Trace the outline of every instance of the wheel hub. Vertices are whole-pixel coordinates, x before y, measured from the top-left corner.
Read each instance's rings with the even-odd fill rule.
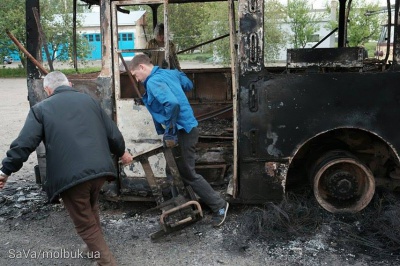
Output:
[[[358,188],[358,184],[357,180],[353,175],[348,172],[342,171],[341,171],[333,173],[326,178],[326,182],[327,188],[331,196],[338,199],[342,200],[346,200],[351,198],[354,197]]]

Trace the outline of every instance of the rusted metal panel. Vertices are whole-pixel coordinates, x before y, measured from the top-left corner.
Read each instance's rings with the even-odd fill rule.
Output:
[[[110,77],[113,75],[112,68],[112,55],[113,57],[112,50],[112,32],[117,29],[112,29],[111,18],[111,0],[100,0],[100,20],[101,26],[100,26],[102,45],[102,50],[101,48],[102,56],[102,67],[100,77]]]
[[[211,68],[209,69],[204,69],[196,70],[192,69],[184,70],[185,74],[191,79],[194,85],[194,90],[186,93],[194,111],[196,117],[205,115],[222,108],[227,107],[232,105],[232,95],[231,70],[228,68]],[[218,116],[221,118],[232,118],[232,111],[226,112]]]
[[[37,103],[41,101],[47,97],[47,96],[44,90],[43,89],[43,80],[41,79],[29,79],[27,80],[28,94],[28,99],[31,107],[35,105]]]
[[[241,75],[250,72],[260,71],[263,67],[264,63],[264,56],[263,52],[264,46],[264,18],[263,14],[264,10],[264,0],[249,0],[245,1],[239,1],[239,37],[240,41],[238,54]]]
[[[283,189],[285,189],[287,173],[288,171],[289,165],[288,163],[270,162],[266,162],[265,165],[265,171],[266,175],[268,178],[272,178],[273,182],[281,185]]]
[[[229,8],[229,19],[230,41],[231,68],[231,72],[232,80],[231,78],[232,92],[232,103],[233,117],[232,121],[233,129],[233,152],[232,175],[226,192],[236,199],[238,192],[238,129],[238,115],[239,117],[238,108],[238,97],[237,97],[239,90],[239,72],[237,46],[237,42],[238,38],[237,34],[236,17],[236,11],[235,4],[234,0],[228,0]]]
[[[287,66],[290,70],[290,68],[307,68],[311,67],[326,68],[363,68],[363,58],[364,48],[355,47],[353,48],[317,48],[313,49],[309,48],[299,49],[287,49]]]
[[[230,73],[220,73],[210,72],[208,73],[193,75],[194,90],[188,95],[190,100],[196,100],[200,102],[206,102],[213,101],[211,102],[224,101],[232,102],[231,93],[231,89],[230,82],[231,78]]]

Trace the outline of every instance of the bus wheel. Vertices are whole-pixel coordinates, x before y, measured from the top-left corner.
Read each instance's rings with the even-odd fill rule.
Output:
[[[315,198],[322,207],[332,213],[338,213],[342,212],[353,213],[360,211],[368,205],[374,195],[375,189],[375,181],[371,170],[366,166],[356,157],[347,151],[339,150],[334,150],[326,153],[317,160],[312,168],[310,177],[313,182],[313,187]]]

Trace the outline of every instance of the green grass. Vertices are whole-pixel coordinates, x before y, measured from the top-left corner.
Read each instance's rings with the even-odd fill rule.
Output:
[[[377,42],[368,42],[367,44],[366,42],[364,46],[365,48],[368,52],[368,54],[369,58],[374,57],[374,55],[376,48]]]
[[[17,68],[0,68],[0,78],[25,78],[27,77],[25,68],[19,67]],[[101,67],[84,67],[86,68],[79,69],[79,74],[84,74],[88,73],[99,72],[101,69]],[[73,69],[62,69],[58,71],[60,71],[65,74],[68,75],[73,74],[77,74],[77,72]]]
[[[195,61],[206,62],[210,60],[211,57],[212,59],[212,54],[210,53],[197,53],[193,54],[182,54],[178,55],[179,62],[180,61]]]
[[[0,68],[0,78],[13,78],[22,77],[26,77],[26,72],[24,68],[1,68],[1,65]]]
[[[58,71],[60,71],[66,75],[73,74],[81,74],[92,73],[101,71],[101,67],[86,67],[84,68],[78,68],[79,72],[78,73],[74,70],[76,69],[62,69]]]

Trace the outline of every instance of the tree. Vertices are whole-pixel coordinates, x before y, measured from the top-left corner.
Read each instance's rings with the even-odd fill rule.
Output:
[[[207,22],[203,31],[203,38],[209,40],[225,35],[230,33],[229,26],[229,7],[227,2],[214,2],[208,4],[207,9],[208,15],[210,19]],[[228,66],[231,62],[230,45],[230,41],[229,37],[225,37],[210,44],[209,48],[213,54],[213,60]],[[236,6],[236,14],[237,12],[237,4]]]
[[[349,46],[353,47],[365,44],[367,42],[372,39],[374,40],[378,39],[380,33],[380,29],[382,22],[382,15],[376,14],[378,15],[365,16],[366,11],[375,11],[379,10],[378,2],[374,3],[368,3],[364,0],[353,0],[349,18],[348,28],[347,33],[348,33],[347,40]]]
[[[73,0],[60,0],[56,1],[52,0],[41,0],[41,21],[47,41],[47,43],[51,56],[50,60],[69,61],[72,63],[73,53],[73,44],[72,40],[73,32]],[[77,33],[77,55],[81,62],[85,62],[85,58],[90,51],[89,42],[81,35]],[[82,25],[80,13],[77,13],[77,28],[81,27]]]
[[[204,41],[204,37],[203,32],[206,28],[210,15],[206,10],[207,4],[199,3],[189,3],[187,4],[174,4],[169,6],[169,10],[170,26],[174,41],[180,50],[189,48],[200,43]]]
[[[25,57],[18,49],[15,45],[10,39],[6,33],[6,30],[8,30],[20,41],[23,46],[26,46],[25,14],[25,0],[2,0],[0,3],[0,17],[2,18],[0,21],[0,53],[1,57],[8,55],[20,55],[22,65],[25,66]]]
[[[278,57],[281,47],[285,45],[287,41],[285,37],[285,33],[281,27],[281,23],[285,15],[284,6],[277,0],[266,0],[265,4],[264,21],[265,46],[264,56],[266,61],[273,61]]]
[[[295,49],[296,48],[304,48],[311,39],[314,33],[319,30],[318,22],[319,16],[314,12],[312,12],[312,8],[308,0],[288,0],[287,11],[287,15],[286,22],[290,24],[290,28],[294,34],[291,41]]]
[[[368,16],[365,15],[367,11],[376,11],[380,10],[378,2],[372,3],[368,2],[368,3],[364,0],[353,0],[352,3],[349,15],[347,29],[347,46],[354,47],[363,45],[370,40],[375,40],[379,37],[381,25],[383,21],[383,14],[378,13]],[[336,21],[329,24],[329,28],[332,30],[338,26],[337,18]],[[327,6],[327,12],[330,13],[330,6]],[[336,13],[338,18],[339,13],[338,9]]]
[[[40,0],[40,6],[41,22],[48,44],[53,52],[58,49],[58,52],[53,54],[52,60],[58,59],[63,61],[70,60],[72,53],[72,8],[73,0]],[[0,15],[2,18],[0,21],[0,54],[4,55],[9,54],[18,54],[21,60],[21,64],[25,67],[26,58],[10,40],[6,33],[7,28],[19,41],[25,48],[26,45],[25,0],[2,0],[0,4]],[[83,37],[78,35],[78,56],[82,59],[86,56],[89,51],[88,43]],[[60,19],[56,19],[58,13]]]

